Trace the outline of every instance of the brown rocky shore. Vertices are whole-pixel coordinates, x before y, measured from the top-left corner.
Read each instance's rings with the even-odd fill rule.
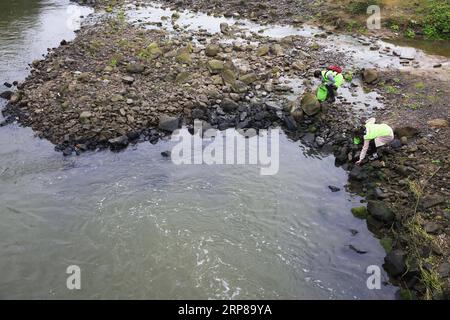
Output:
[[[404,299],[450,299],[450,270],[449,149],[449,78],[437,79],[427,75],[396,70],[362,70],[358,66],[348,66],[349,54],[329,51],[309,37],[292,36],[276,39],[265,37],[257,32],[247,33],[236,24],[221,23],[219,34],[200,29],[193,31],[177,25],[178,15],[163,17],[173,25],[174,33],[162,28],[145,29],[129,24],[120,12],[95,24],[82,27],[73,43],[64,41],[42,60],[32,62],[33,71],[25,82],[18,85],[18,91],[3,95],[10,100],[4,113],[8,121],[32,127],[38,136],[49,140],[66,155],[105,148],[117,150],[138,142],[156,143],[182,125],[192,128],[194,119],[200,119],[208,126],[222,130],[232,127],[237,129],[282,127],[292,139],[301,141],[314,152],[334,153],[337,164],[349,171],[349,189],[365,197],[368,204],[353,210],[354,216],[367,220],[368,227],[380,240],[387,253],[384,266],[395,284],[400,285],[399,296]],[[354,164],[360,150],[352,141],[352,130],[368,112],[357,113],[347,98],[340,95],[334,105],[320,104],[308,93],[295,100],[295,83],[300,83],[305,92],[311,92],[317,84],[313,78],[314,70],[332,64],[345,64],[356,72],[348,78],[350,88],[362,87],[364,92],[377,92],[385,107],[373,109],[370,115],[395,127],[396,138],[381,161],[366,162],[361,167]],[[259,22],[296,24],[302,21],[293,11],[291,15],[277,14],[293,2],[288,0],[278,3],[243,1],[160,1],[177,9],[188,8],[213,14],[247,18]],[[123,1],[84,1],[79,2],[102,7],[118,5]]]

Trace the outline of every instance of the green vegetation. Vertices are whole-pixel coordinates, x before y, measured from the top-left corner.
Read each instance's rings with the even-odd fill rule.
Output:
[[[388,94],[396,94],[398,93],[398,89],[396,87],[392,86],[388,85],[390,86],[386,86],[385,89]]]
[[[385,250],[387,254],[388,253],[392,250],[393,244],[392,238],[388,237],[385,237],[380,240],[380,243]]]
[[[355,207],[351,209],[352,214],[357,218],[362,219],[363,219],[367,218],[367,208],[365,206],[361,206],[359,207]]]
[[[392,24],[390,27],[392,31],[397,32],[400,30],[400,26],[397,24]]]
[[[423,82],[419,82],[415,84],[415,88],[419,90],[421,90],[425,88],[425,84]]]
[[[438,39],[443,39],[450,40],[450,2],[447,0],[427,0],[424,8],[422,11],[423,17],[423,31],[427,38],[435,40]]]
[[[379,0],[354,0],[349,3],[348,9],[350,13],[355,14],[366,14],[367,12],[367,8],[372,5],[377,5],[381,7],[383,1]]]
[[[410,28],[409,27],[406,31],[405,36],[409,38],[415,38],[416,35],[415,31]]]

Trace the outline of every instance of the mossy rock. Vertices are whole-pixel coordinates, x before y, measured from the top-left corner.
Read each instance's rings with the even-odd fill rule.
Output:
[[[224,82],[231,85],[234,85],[236,81],[236,74],[230,69],[227,68],[222,71],[222,77]]]
[[[241,76],[239,80],[240,80],[248,85],[253,83],[254,82],[258,80],[258,78],[256,74],[254,73],[251,73]]]
[[[362,219],[366,219],[367,217],[367,208],[365,206],[361,206],[359,207],[355,207],[351,209],[352,214],[357,218]]]
[[[260,47],[259,47],[257,51],[257,55],[260,56],[264,56],[268,54],[270,50],[270,46],[268,45],[264,45]]]
[[[418,299],[416,295],[413,291],[406,289],[401,288],[398,292],[398,295],[401,300],[416,300]]]
[[[163,54],[163,52],[159,46],[158,43],[154,42],[147,47],[149,54],[155,57],[159,56]]]
[[[211,44],[206,47],[205,52],[206,56],[211,57],[215,57],[221,50],[219,46],[215,44]]]
[[[192,61],[191,55],[187,52],[183,52],[176,57],[176,61],[180,63],[186,64],[190,64]]]
[[[392,238],[388,237],[385,237],[380,240],[380,243],[387,253],[391,252],[393,246],[393,242]]]
[[[182,71],[184,72],[180,72],[176,77],[176,82],[181,84],[189,82],[190,78],[190,74],[188,72]]]
[[[216,74],[220,73],[224,69],[224,65],[222,61],[214,59],[209,61],[208,60],[207,66],[209,70],[212,74]]]

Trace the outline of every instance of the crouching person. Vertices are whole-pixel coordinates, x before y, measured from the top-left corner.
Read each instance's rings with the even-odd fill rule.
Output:
[[[365,125],[358,130],[358,134],[355,138],[355,144],[361,141],[360,137],[363,137],[364,142],[362,150],[359,159],[355,164],[360,165],[365,158],[368,153],[369,155],[369,160],[374,160],[380,158],[379,148],[383,146],[388,144],[394,140],[394,136],[393,129],[389,125],[385,124],[375,124],[375,118],[371,118],[366,121]]]

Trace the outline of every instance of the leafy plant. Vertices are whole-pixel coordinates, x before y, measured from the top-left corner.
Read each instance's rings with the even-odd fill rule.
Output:
[[[390,27],[392,31],[397,32],[400,30],[400,26],[396,24],[392,24]]]
[[[415,38],[416,35],[415,31],[410,28],[409,27],[406,31],[405,36],[409,38]]]

